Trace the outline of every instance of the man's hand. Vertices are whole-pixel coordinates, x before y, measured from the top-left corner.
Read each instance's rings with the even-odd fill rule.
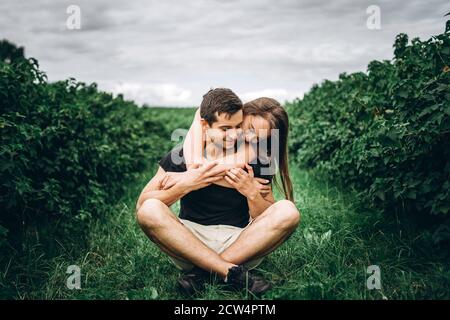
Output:
[[[194,165],[194,167],[184,172],[166,172],[164,178],[161,180],[160,185],[161,189],[166,190],[177,184],[183,188],[186,188],[189,192],[203,188],[223,178],[223,175],[227,168],[221,168],[217,167],[218,163],[214,161],[201,166],[197,164]]]
[[[159,188],[162,190],[166,190],[169,189],[177,183],[183,178],[183,174],[186,172],[166,172],[162,178],[159,184]]]

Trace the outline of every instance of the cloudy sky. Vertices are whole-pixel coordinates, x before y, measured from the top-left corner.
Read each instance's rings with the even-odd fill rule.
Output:
[[[398,33],[404,32],[413,37],[427,38],[443,31],[445,23],[444,14],[450,11],[450,4],[445,0],[362,1],[350,0],[321,1],[317,0],[225,0],[153,1],[149,0],[135,1],[103,0],[89,1],[1,0],[0,5],[0,36],[26,48],[26,56],[37,58],[51,81],[72,77],[85,82],[97,82],[101,89],[116,93],[123,92],[126,98],[153,105],[176,106],[198,105],[203,94],[211,87],[230,87],[245,101],[261,96],[272,96],[282,101],[300,96],[314,84],[326,79],[336,79],[340,72],[364,71],[369,61],[392,58],[392,43]],[[67,7],[77,5],[81,12],[81,30],[67,29]],[[369,29],[367,7],[377,5],[380,9],[380,29]]]

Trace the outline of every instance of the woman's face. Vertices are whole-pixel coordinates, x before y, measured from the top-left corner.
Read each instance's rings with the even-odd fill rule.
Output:
[[[260,116],[252,115],[248,115],[244,117],[242,125],[243,133],[246,141],[250,143],[255,143],[261,139],[266,139],[270,134],[270,125],[268,121]]]

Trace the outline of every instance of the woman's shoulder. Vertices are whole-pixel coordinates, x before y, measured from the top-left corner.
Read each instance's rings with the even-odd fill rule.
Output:
[[[186,171],[186,166],[184,157],[183,152],[183,147],[181,146],[177,146],[164,155],[159,162],[159,164],[165,171],[176,172],[181,172]]]

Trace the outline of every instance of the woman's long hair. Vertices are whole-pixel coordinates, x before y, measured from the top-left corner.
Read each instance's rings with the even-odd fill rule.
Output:
[[[275,99],[264,97],[250,101],[244,104],[243,108],[244,116],[249,115],[262,117],[269,122],[271,129],[278,129],[279,135],[277,135],[279,142],[279,158],[278,163],[280,171],[280,178],[282,187],[281,189],[275,174],[274,179],[274,183],[278,189],[282,190],[287,200],[294,201],[292,184],[289,173],[288,156],[288,148],[287,144],[288,140],[289,124],[288,116],[285,110]]]

